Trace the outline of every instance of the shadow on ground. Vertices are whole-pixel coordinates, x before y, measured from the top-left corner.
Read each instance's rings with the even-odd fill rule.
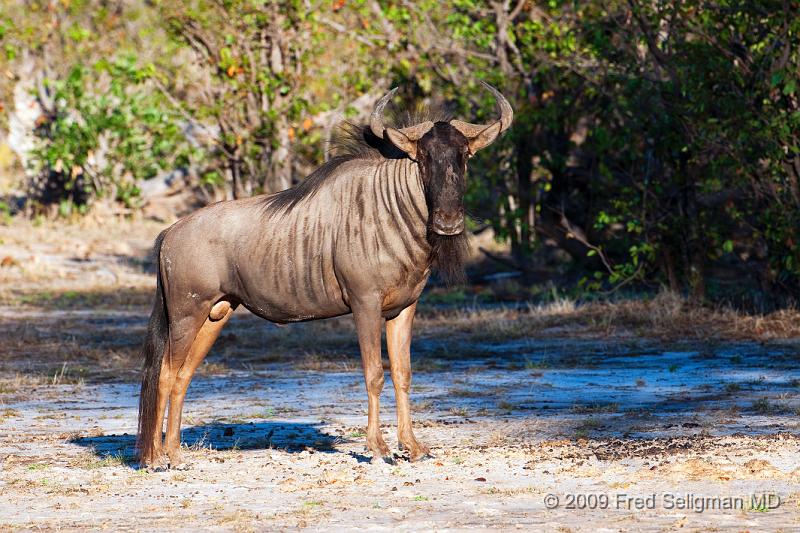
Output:
[[[335,444],[349,441],[346,439],[329,435],[320,431],[320,424],[289,422],[235,423],[214,423],[184,428],[181,433],[183,445],[193,449],[204,449],[220,451],[231,450],[251,450],[276,449],[291,453],[310,452],[335,453]],[[136,465],[135,435],[124,433],[100,436],[72,438],[69,443],[90,449],[100,459],[116,458],[132,466]],[[358,461],[369,461],[365,456],[357,456]]]

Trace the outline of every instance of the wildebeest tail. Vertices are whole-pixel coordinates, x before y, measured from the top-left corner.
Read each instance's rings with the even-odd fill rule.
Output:
[[[154,247],[154,255],[156,263],[157,284],[153,307],[142,352],[144,361],[139,404],[139,409],[137,443],[140,458],[145,459],[151,457],[155,433],[162,430],[155,427],[158,416],[158,392],[160,373],[165,350],[169,335],[169,326],[160,261],[161,249],[166,230],[157,237]]]

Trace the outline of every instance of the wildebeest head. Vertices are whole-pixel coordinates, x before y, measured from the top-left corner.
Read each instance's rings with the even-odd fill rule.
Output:
[[[416,125],[400,129],[384,126],[382,117],[384,108],[397,90],[396,88],[385,95],[376,105],[371,117],[370,126],[373,133],[380,138],[385,138],[418,163],[425,189],[429,213],[429,227],[432,232],[441,236],[462,235],[464,228],[464,196],[466,185],[465,177],[467,160],[479,150],[491,144],[512,122],[513,112],[509,103],[494,87],[481,82],[495,97],[500,113],[500,118],[489,124],[473,124],[453,119],[448,122],[436,122],[426,121]]]

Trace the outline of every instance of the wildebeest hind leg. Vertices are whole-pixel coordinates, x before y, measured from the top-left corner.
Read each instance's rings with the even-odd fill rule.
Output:
[[[175,382],[178,370],[185,361],[191,346],[206,317],[205,311],[198,317],[185,313],[171,312],[169,329],[170,335],[161,365],[158,381],[156,407],[156,412],[152,434],[151,455],[144,461],[150,468],[159,469],[167,467],[167,458],[164,454],[162,443],[163,423],[170,394]]]
[[[168,456],[170,468],[178,468],[184,464],[180,448],[180,427],[183,403],[189,385],[194,373],[205,358],[225,325],[233,313],[235,306],[231,306],[229,302],[223,300],[214,305],[211,311],[195,337],[183,364],[178,368],[169,398],[169,409],[165,442],[165,450]]]
[[[423,444],[418,442],[413,433],[410,409],[409,392],[412,374],[410,356],[410,346],[412,334],[412,328],[416,307],[416,302],[405,309],[396,317],[386,322],[386,337],[392,377],[395,393],[398,424],[398,440],[402,448],[408,451],[411,461],[416,461],[430,455],[430,449]]]

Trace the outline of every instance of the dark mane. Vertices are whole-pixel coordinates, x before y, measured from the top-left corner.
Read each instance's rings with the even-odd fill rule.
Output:
[[[337,168],[348,161],[359,160],[402,159],[407,155],[395,147],[388,140],[380,139],[374,135],[368,126],[345,123],[338,127],[336,133],[329,146],[328,152],[331,156],[328,160],[298,184],[275,194],[264,197],[265,206],[281,210],[290,209],[304,198],[314,195],[328,177],[332,175]]]
[[[327,161],[294,187],[264,197],[264,206],[281,210],[291,209],[304,198],[312,196],[316,193],[328,177],[332,175],[338,167],[349,161],[358,160],[406,159],[407,155],[385,139],[381,139],[373,133],[368,125],[360,125],[344,121],[336,130],[327,150],[330,157]],[[437,106],[413,113],[407,113],[400,119],[396,121],[396,127],[401,128],[428,120],[435,121],[449,121],[451,117],[443,108]]]

